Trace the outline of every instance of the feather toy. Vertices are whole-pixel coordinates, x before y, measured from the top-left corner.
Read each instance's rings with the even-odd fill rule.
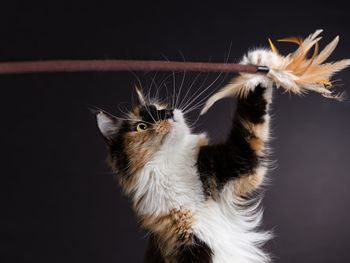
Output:
[[[335,93],[330,89],[333,87],[331,77],[336,73],[350,65],[350,59],[345,59],[335,62],[323,63],[332,53],[340,40],[338,36],[332,41],[320,52],[318,42],[323,38],[319,36],[323,30],[319,29],[305,39],[293,37],[279,40],[279,42],[290,42],[298,44],[299,48],[294,52],[284,56],[280,54],[275,46],[269,38],[270,49],[260,49],[248,52],[242,59],[241,64],[251,64],[259,66],[265,66],[269,68],[268,74],[259,74],[242,73],[223,88],[209,98],[201,112],[203,115],[217,101],[225,97],[236,95],[239,96],[245,96],[255,87],[258,82],[263,83],[267,86],[271,86],[276,85],[277,88],[282,87],[287,91],[300,95],[309,91],[313,91],[321,94],[325,97],[339,100],[343,100],[343,93]],[[314,47],[313,55],[309,56],[310,52]]]

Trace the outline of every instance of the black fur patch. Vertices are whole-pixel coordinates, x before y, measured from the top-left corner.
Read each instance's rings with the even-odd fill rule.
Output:
[[[178,255],[177,260],[176,262],[187,263],[211,263],[212,261],[213,252],[212,251],[207,244],[202,241],[195,236],[193,237],[194,241],[195,242],[191,245],[187,245],[182,247]]]
[[[263,116],[267,113],[266,110],[267,103],[265,99],[264,100],[263,95],[266,89],[260,86],[258,86],[253,90],[255,91],[250,91],[247,97],[245,98],[238,99],[237,104],[237,110],[236,114],[242,118],[247,120],[255,124],[262,123],[264,122]]]
[[[147,247],[144,260],[145,263],[165,263],[165,261],[157,244],[156,237],[155,239],[154,235],[151,235],[149,238]]]
[[[126,171],[129,164],[129,161],[127,156],[125,153],[124,137],[125,133],[130,132],[132,129],[128,121],[123,121],[119,130],[118,129],[118,133],[114,135],[112,142],[108,145],[111,157],[114,162],[116,162],[118,168],[119,174],[123,176],[123,175],[126,176]]]
[[[152,105],[148,105],[140,108],[139,113],[143,120],[148,122],[153,123],[156,121],[168,119],[173,117],[173,112],[174,111],[165,109],[161,110],[156,110],[158,109],[154,106]]]
[[[247,97],[239,99],[238,98],[236,114],[233,120],[232,128],[229,137],[225,143],[213,145],[204,146],[200,149],[197,163],[205,193],[209,191],[209,179],[211,175],[216,177],[219,189],[231,178],[238,177],[243,174],[251,174],[258,165],[261,160],[256,154],[247,141],[247,138],[253,138],[254,137],[241,123],[241,119],[246,120],[254,124],[259,124],[264,122],[264,116],[267,112],[267,103],[263,96],[265,89],[259,86],[253,91],[250,91]]]
[[[175,255],[170,262],[175,263],[212,263],[212,259],[213,253],[207,244],[202,241],[195,236],[193,236],[193,244],[189,245],[184,245],[180,247],[178,251],[175,252]],[[146,248],[145,261],[147,263],[166,263],[157,244],[157,241],[154,235],[151,235],[149,239],[147,249]]]

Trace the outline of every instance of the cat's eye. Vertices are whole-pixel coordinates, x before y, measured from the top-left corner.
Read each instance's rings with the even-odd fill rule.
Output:
[[[138,132],[146,130],[148,126],[146,125],[148,124],[142,123],[138,123],[136,127],[136,129]]]

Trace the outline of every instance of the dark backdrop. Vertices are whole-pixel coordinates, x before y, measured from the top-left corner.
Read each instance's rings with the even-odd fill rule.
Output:
[[[118,108],[129,107],[133,92],[132,86],[136,78],[132,73],[65,73],[0,76],[1,96],[1,209],[0,226],[1,262],[141,262],[145,246],[145,232],[139,230],[127,199],[123,196],[115,178],[106,163],[104,144],[97,131],[94,121],[87,108],[90,103],[120,115]],[[232,1],[209,3],[202,1],[145,1],[139,2],[129,1],[104,3],[52,1],[22,1],[13,1],[0,7],[0,60],[77,59],[110,58],[135,59],[164,59],[194,61],[236,62],[248,48],[267,45],[267,37],[274,39],[295,35],[305,36],[319,28],[325,29],[322,47],[338,34],[342,37],[332,60],[350,57],[350,32],[346,5],[330,1],[326,4],[308,3],[304,1],[281,1],[271,4],[267,1]],[[274,98],[272,129],[274,138],[271,144],[275,169],[270,172],[271,184],[265,198],[265,228],[273,228],[277,237],[267,245],[278,262],[350,262],[350,209],[350,173],[350,104],[333,101],[316,94],[298,97],[277,91]],[[227,132],[235,102],[227,99],[215,105],[208,114],[199,120],[199,130],[207,130],[214,140],[223,139]],[[158,85],[167,74],[137,73],[145,88],[155,88],[152,77]],[[345,89],[350,90],[350,69],[339,74]],[[213,91],[232,78],[234,74],[221,76],[209,90]],[[219,74],[210,74],[202,88],[209,86]],[[186,74],[184,89],[188,87],[196,74]],[[290,44],[278,44],[283,52],[296,48]],[[181,83],[182,73],[174,75],[178,87]],[[198,89],[205,79],[200,77],[193,89]],[[189,117],[195,118],[198,111]],[[170,88],[173,79],[170,75]]]

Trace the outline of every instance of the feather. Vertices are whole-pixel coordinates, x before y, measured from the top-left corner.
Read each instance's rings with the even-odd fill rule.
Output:
[[[278,42],[289,42],[297,44],[299,46],[297,50],[285,56],[281,55],[270,39],[268,39],[271,50],[258,50],[252,51],[245,55],[241,63],[265,66],[268,66],[270,70],[266,75],[260,74],[241,73],[223,88],[208,99],[201,113],[204,114],[214,103],[222,98],[235,95],[241,97],[246,96],[250,90],[254,89],[259,84],[265,87],[271,87],[275,85],[283,88],[287,91],[300,95],[312,91],[319,93],[325,97],[338,100],[342,100],[344,93],[336,94],[330,89],[333,87],[331,77],[338,72],[350,65],[350,59],[345,59],[335,62],[323,63],[334,51],[339,41],[339,36],[335,37],[323,50],[319,52],[319,41],[323,38],[319,36],[323,30],[319,29],[305,39],[298,37],[291,37],[278,40]],[[308,53],[314,48],[313,54],[310,58]]]
[[[336,47],[339,41],[339,36],[338,36],[334,38],[334,40],[327,45],[318,56],[316,62],[316,63],[320,64],[324,62],[332,53]]]
[[[269,43],[272,51],[276,54],[279,54],[278,50],[273,43],[269,37],[268,39]]]

